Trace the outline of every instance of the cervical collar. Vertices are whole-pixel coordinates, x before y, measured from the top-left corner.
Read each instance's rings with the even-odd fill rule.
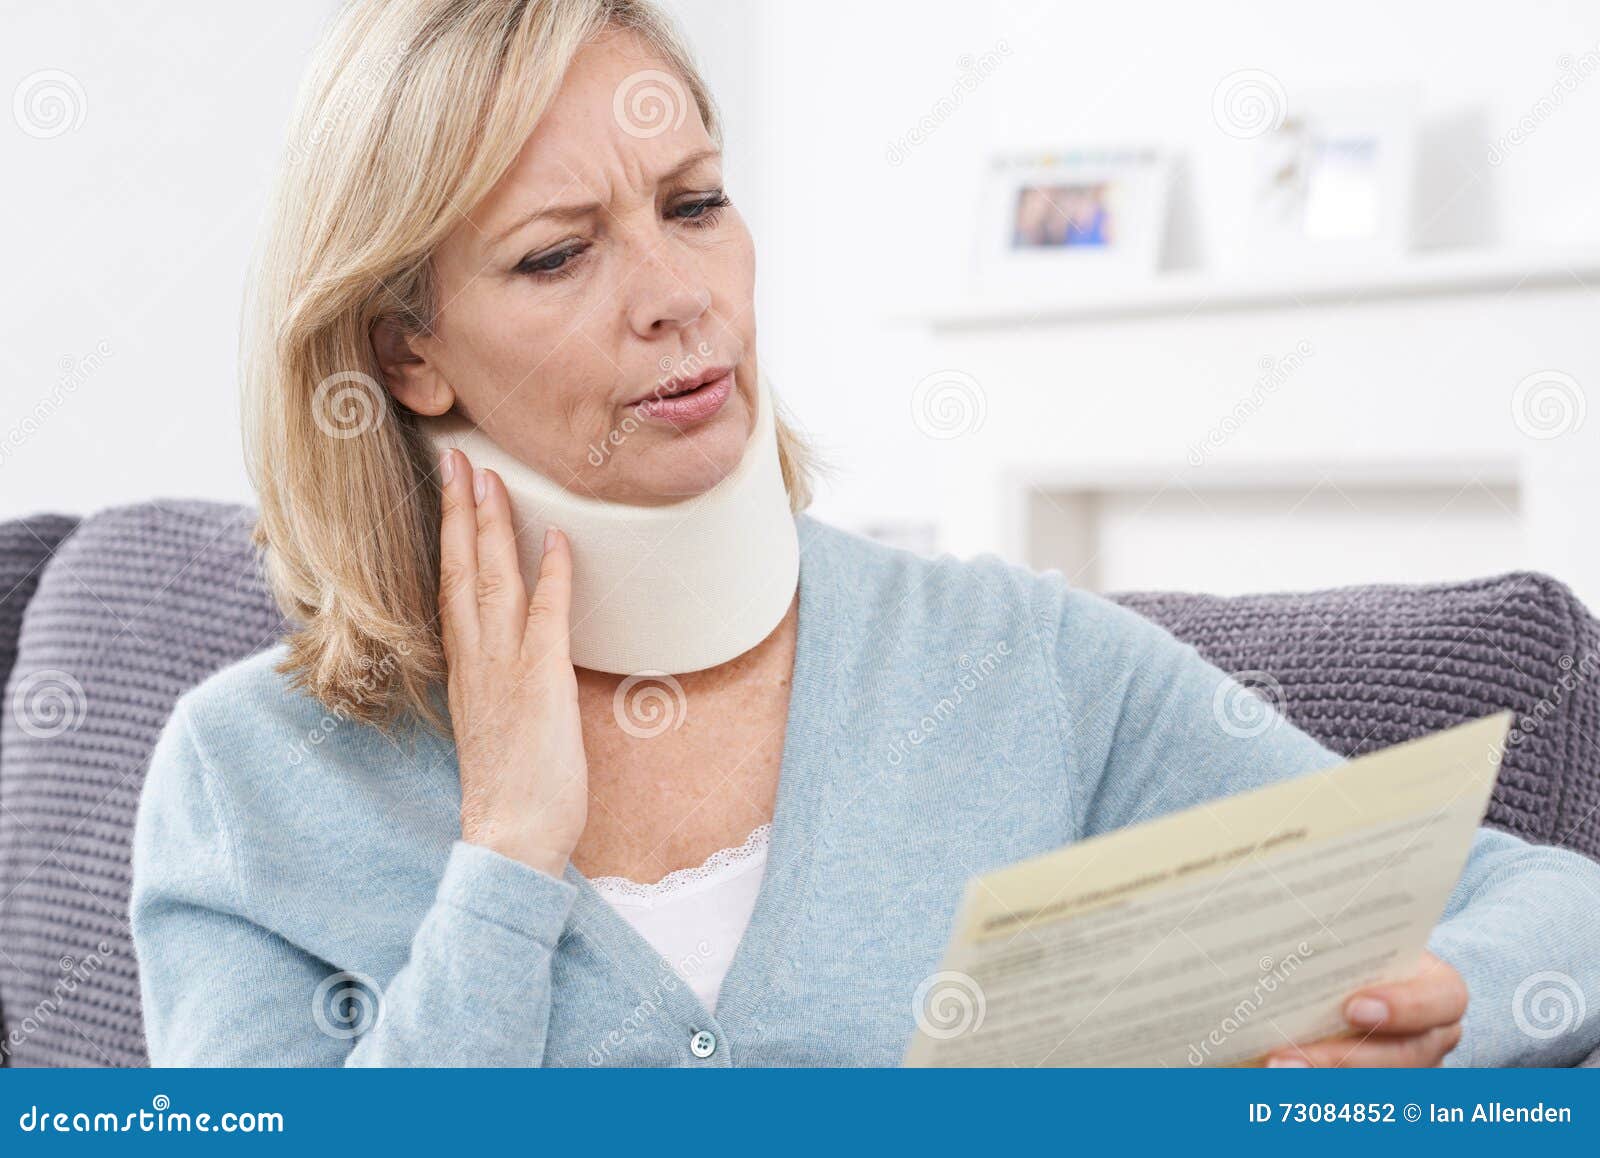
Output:
[[[733,471],[708,491],[670,505],[647,507],[604,501],[571,492],[512,456],[458,414],[418,418],[418,426],[437,456],[447,445],[462,449],[473,467],[489,467],[501,476],[509,491],[520,565],[529,594],[535,588],[545,528],[555,526],[567,535],[574,555],[570,655],[575,665],[613,674],[686,673],[718,665],[746,652],[766,638],[786,614],[798,584],[798,537],[779,465],[773,401],[765,381],[759,381],[757,416],[742,458]]]

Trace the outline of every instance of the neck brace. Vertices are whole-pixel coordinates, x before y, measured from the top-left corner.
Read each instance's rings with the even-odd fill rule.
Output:
[[[734,470],[708,491],[673,504],[646,507],[611,502],[572,493],[505,451],[459,414],[417,418],[418,427],[436,455],[449,445],[463,450],[472,466],[493,468],[508,486],[520,563],[528,593],[534,590],[546,527],[555,526],[567,535],[574,555],[570,657],[577,666],[614,674],[685,673],[719,665],[753,648],[770,634],[787,612],[798,584],[798,537],[779,463],[773,400],[764,380],[758,386],[758,414],[742,457]]]

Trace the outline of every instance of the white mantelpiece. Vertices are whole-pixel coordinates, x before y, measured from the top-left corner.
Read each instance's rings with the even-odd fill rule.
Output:
[[[1084,585],[1257,589],[1368,581],[1427,581],[1527,567],[1550,571],[1600,608],[1600,416],[1579,420],[1600,383],[1600,256],[1589,254],[1431,258],[1403,268],[1250,281],[1190,277],[1046,303],[963,303],[920,314],[932,370],[956,370],[983,392],[982,426],[936,447],[950,462],[940,476],[941,547],[963,554],[992,550],[1034,564],[1078,571]],[[1551,438],[1541,413],[1513,414],[1520,384],[1548,375],[1568,410]]]

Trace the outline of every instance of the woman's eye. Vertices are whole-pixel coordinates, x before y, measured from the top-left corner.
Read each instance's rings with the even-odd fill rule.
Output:
[[[566,276],[573,271],[573,260],[581,254],[582,249],[568,249],[554,251],[543,255],[526,257],[516,268],[515,272],[545,278]]]
[[[723,191],[680,204],[673,212],[674,216],[698,227],[708,227],[716,223],[720,216],[720,210],[730,205],[731,201]]]

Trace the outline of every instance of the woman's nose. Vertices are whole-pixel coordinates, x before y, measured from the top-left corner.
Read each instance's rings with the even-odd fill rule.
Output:
[[[651,336],[669,328],[679,328],[696,322],[710,307],[712,295],[699,271],[692,262],[676,262],[666,255],[651,255],[628,277],[627,288],[631,325],[640,336]]]

